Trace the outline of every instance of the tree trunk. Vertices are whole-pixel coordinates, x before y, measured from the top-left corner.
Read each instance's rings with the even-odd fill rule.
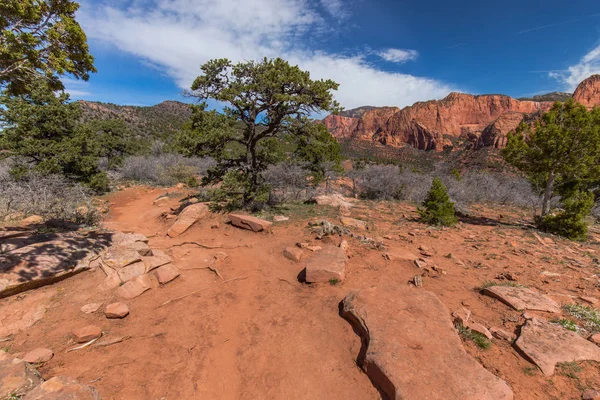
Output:
[[[554,178],[555,180],[554,172],[550,172],[546,185],[544,192],[542,208],[542,217],[548,214],[550,210],[550,202],[552,197]]]

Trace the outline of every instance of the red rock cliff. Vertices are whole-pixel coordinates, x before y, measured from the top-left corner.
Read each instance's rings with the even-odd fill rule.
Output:
[[[579,84],[576,90],[573,95],[574,100],[590,108],[596,106],[600,106],[600,75],[593,75]]]
[[[356,118],[347,117],[336,115],[331,114],[324,119],[322,121],[332,135],[333,136],[338,139],[343,139],[350,138],[355,129],[357,125],[359,120]]]

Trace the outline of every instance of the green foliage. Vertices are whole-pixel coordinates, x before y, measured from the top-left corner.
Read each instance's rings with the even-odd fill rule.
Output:
[[[94,58],[89,54],[86,35],[74,18],[79,4],[70,0],[1,0],[0,5],[0,88],[7,89],[14,94],[21,94],[27,92],[27,86],[37,79],[44,78],[49,86],[55,90],[64,88],[58,77],[67,74],[79,79],[88,80],[90,72],[96,71],[93,65]]]
[[[44,175],[59,174],[83,183],[98,191],[106,190],[108,186],[108,179],[105,173],[100,170],[98,164],[100,157],[109,157],[112,162],[118,163],[122,156],[128,153],[129,147],[127,133],[118,122],[78,125],[81,113],[78,103],[68,103],[69,97],[66,93],[55,94],[44,79],[28,86],[28,93],[15,96],[5,91],[0,97],[0,102],[3,106],[0,110],[0,148],[3,158],[10,157],[13,161],[11,173],[16,179],[26,179],[31,172]]]
[[[548,214],[539,218],[538,223],[541,229],[573,240],[586,240],[588,232],[588,226],[585,218],[589,216],[594,206],[594,194],[591,192],[582,192],[578,191],[563,201],[563,210],[554,214]]]
[[[584,326],[589,330],[593,332],[600,332],[600,313],[595,309],[593,307],[575,304],[564,305],[563,309],[567,312],[567,313],[580,320],[584,321]]]
[[[435,178],[425,200],[422,205],[424,207],[418,209],[419,214],[422,222],[432,225],[452,226],[457,223],[457,218],[455,214],[454,205],[450,200],[447,190],[439,178]]]
[[[478,332],[476,332],[466,327],[461,324],[456,324],[455,326],[459,333],[464,339],[471,340],[481,349],[486,350],[491,347],[492,343],[486,336]]]
[[[77,134],[85,137],[94,142],[98,156],[107,158],[109,168],[113,169],[122,165],[125,156],[138,154],[147,148],[147,144],[133,137],[127,125],[121,120],[114,119],[112,120],[93,120],[77,126]]]
[[[583,218],[589,214],[587,193],[598,188],[600,181],[600,109],[589,110],[585,107],[570,100],[564,103],[557,103],[537,121],[533,130],[526,124],[521,124],[515,133],[509,133],[507,147],[502,151],[505,160],[525,173],[533,186],[544,194],[541,216],[537,223],[551,231],[567,231],[565,236],[579,238],[584,235]],[[559,218],[545,218],[550,212],[550,200],[557,195],[561,196],[566,210]],[[562,229],[558,224],[567,224]]]
[[[577,325],[574,321],[564,318],[563,319],[559,319],[551,321],[552,322],[560,325],[564,328],[571,331],[576,332],[577,332],[579,328],[578,327]]]
[[[323,111],[338,111],[338,106],[330,92],[339,86],[331,80],[311,80],[310,74],[279,58],[270,60],[266,58],[259,62],[253,61],[235,64],[225,59],[212,60],[201,67],[203,73],[192,83],[192,95],[201,99],[212,99],[229,104],[221,114],[214,111],[206,111],[205,106],[195,107],[191,125],[177,136],[174,146],[188,155],[211,155],[218,164],[209,171],[202,184],[212,184],[223,182],[219,190],[228,207],[255,207],[266,201],[268,190],[262,174],[271,165],[284,160],[299,159],[308,163],[316,175],[326,173],[323,164],[328,163],[339,164],[340,150],[322,128],[316,126],[308,119],[311,114]]]

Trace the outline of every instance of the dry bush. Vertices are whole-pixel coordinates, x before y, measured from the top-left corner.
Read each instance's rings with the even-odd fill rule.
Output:
[[[113,177],[118,180],[125,180],[160,186],[171,186],[180,182],[183,182],[191,186],[197,184],[196,178],[206,174],[207,169],[214,165],[214,161],[209,158],[187,158],[177,154],[162,154],[158,155],[136,156],[127,157],[124,161],[122,166]]]
[[[263,177],[271,189],[269,197],[269,203],[273,204],[294,201],[303,201],[307,200],[315,193],[310,186],[307,177],[309,172],[300,165],[289,163],[282,163],[270,166],[264,173]]]
[[[20,181],[15,181],[8,172],[8,167],[3,162],[0,166],[0,217],[2,221],[30,215],[40,215],[46,220],[56,220],[81,224],[92,224],[96,222],[98,216],[92,204],[92,196],[89,190],[83,186],[75,183],[60,175],[52,175],[48,176],[32,175],[26,180]]]
[[[441,166],[432,169],[426,173],[414,172],[391,165],[370,165],[361,170],[352,170],[350,175],[356,183],[359,194],[362,198],[386,200],[395,199],[420,203],[425,199],[434,177],[440,177],[447,188],[452,201],[456,203],[459,209],[463,209],[474,203],[507,204],[521,207],[534,206],[539,203],[539,196],[533,192],[528,181],[523,178],[500,173],[496,173],[479,170],[471,170],[460,176]]]

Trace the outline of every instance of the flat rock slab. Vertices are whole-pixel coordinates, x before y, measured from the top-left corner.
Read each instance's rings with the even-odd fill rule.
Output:
[[[53,358],[54,354],[52,350],[43,348],[39,348],[29,352],[24,357],[23,355],[23,360],[27,362],[32,364],[37,363],[44,363],[49,361]]]
[[[175,222],[168,231],[167,234],[170,237],[176,237],[180,235],[186,231],[194,224],[199,220],[209,213],[208,205],[203,204],[200,203],[187,206],[179,215]]]
[[[65,234],[57,234],[39,235],[31,239],[37,242],[13,249],[8,254],[0,254],[0,298],[6,297],[26,291],[54,283],[90,268],[89,263],[90,257],[104,248],[110,243],[111,234],[93,234],[85,235],[77,233],[69,233]]]
[[[525,310],[540,311],[555,313],[561,312],[559,304],[550,298],[532,289],[522,287],[500,286],[493,286],[484,289],[483,293],[491,297],[497,298],[497,299],[519,311]]]
[[[27,394],[22,400],[101,400],[101,397],[95,389],[89,386],[81,384],[76,381],[61,377],[54,377],[40,385]]]
[[[340,282],[344,280],[345,276],[345,268],[347,260],[347,257],[343,249],[338,247],[328,246],[308,260],[306,264],[306,277],[305,279],[307,283],[326,283],[335,280]]]
[[[585,361],[600,361],[600,347],[589,341],[583,338],[574,332],[568,330],[557,324],[553,324],[538,318],[534,318],[527,321],[521,329],[521,333],[515,344],[527,357],[541,369],[544,374],[549,376],[554,374],[556,364],[562,362]]]
[[[254,232],[260,232],[269,228],[273,225],[271,222],[255,217],[249,215],[235,214],[229,214],[229,218],[232,224],[237,227],[253,231]]]
[[[10,399],[12,395],[18,396],[17,399],[36,386],[41,382],[41,378],[35,369],[22,360],[14,359],[11,357],[5,357],[1,354],[0,355],[0,399]],[[5,351],[0,351],[2,353]]]
[[[115,302],[117,303],[112,303],[107,306],[105,310],[105,314],[106,318],[111,319],[121,319],[126,317],[131,312],[126,304],[119,302]]]
[[[170,282],[180,276],[180,272],[176,267],[170,264],[159,267],[154,271],[154,275],[157,280],[159,284],[165,284]]]
[[[513,399],[513,392],[506,383],[488,371],[469,355],[465,351],[450,317],[449,311],[433,293],[409,288],[387,286],[375,287],[351,293],[343,301],[342,316],[350,322],[361,337],[363,346],[358,359],[359,364],[377,388],[389,399],[420,400],[508,400]]]

